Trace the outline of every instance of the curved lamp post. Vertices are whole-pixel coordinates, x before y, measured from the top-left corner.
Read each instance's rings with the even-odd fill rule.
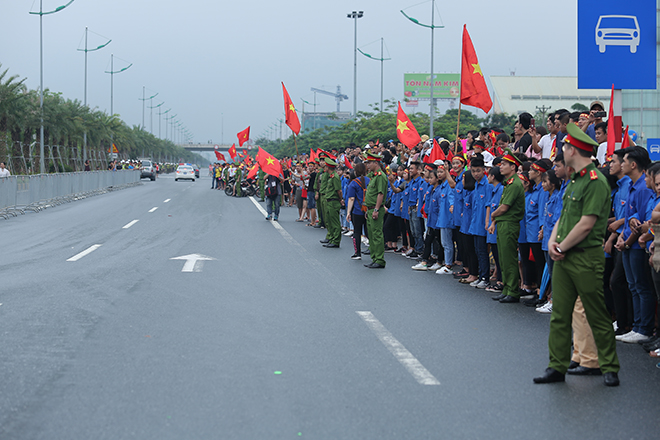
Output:
[[[434,97],[433,95],[435,78],[434,77],[434,30],[437,28],[444,28],[444,26],[434,26],[435,0],[432,0],[432,5],[431,24],[429,25],[421,23],[416,19],[409,16],[402,10],[400,12],[408,19],[412,22],[420,26],[428,28],[431,30],[431,76],[430,103],[430,109],[429,113],[430,119],[430,139],[433,139],[434,135],[433,127],[434,115]]]
[[[40,173],[45,174],[44,151],[44,128],[43,124],[44,116],[43,108],[44,104],[43,69],[43,16],[53,14],[61,11],[72,4],[76,0],[70,0],[67,4],[58,7],[54,10],[45,12],[43,10],[43,0],[40,0],[40,7],[39,12],[28,12],[32,15],[39,15],[40,19]]]
[[[357,20],[363,17],[364,13],[363,11],[353,11],[347,14],[347,18],[354,20],[354,104],[353,108],[354,112],[353,117],[356,118],[357,116]]]
[[[151,115],[150,116],[150,121],[151,119],[150,126],[150,132],[153,136],[153,110],[154,108],[158,108],[164,104],[164,102],[162,102],[162,103],[156,106],[149,106]],[[152,96],[151,101],[153,98]],[[153,102],[149,103],[152,104],[152,103]],[[154,96],[155,98],[155,95]]]
[[[157,93],[149,98],[145,98],[145,96],[146,86],[143,86],[143,98],[137,98],[143,102],[142,109],[142,130],[146,129],[144,120],[145,118],[145,104],[146,100],[151,100],[159,94]],[[151,101],[150,104],[152,103]]]
[[[383,38],[381,38],[381,57],[379,58],[374,57],[358,48],[357,50],[362,54],[367,57],[377,61],[380,61],[381,65],[381,87],[380,112],[383,112],[383,80],[384,74],[383,76],[384,69],[383,62],[386,60],[391,60],[391,58],[384,58],[383,51]]]
[[[111,70],[109,71],[105,71],[105,73],[107,73],[111,75],[111,106],[110,113],[112,117],[114,115],[113,100],[113,82],[114,74],[117,74],[125,71],[129,69],[133,64],[131,63],[126,67],[116,71],[114,71],[114,56],[115,55],[111,54]]]

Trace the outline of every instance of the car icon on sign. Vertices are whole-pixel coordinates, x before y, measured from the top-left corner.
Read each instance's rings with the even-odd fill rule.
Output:
[[[660,153],[660,145],[654,144],[649,147],[649,152],[652,153]]]
[[[604,15],[599,17],[595,32],[596,38],[596,44],[598,45],[600,53],[604,53],[607,46],[629,46],[631,53],[636,53],[640,38],[640,31],[638,22],[636,16],[616,15]]]

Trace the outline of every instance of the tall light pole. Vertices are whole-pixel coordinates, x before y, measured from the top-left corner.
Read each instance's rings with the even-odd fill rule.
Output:
[[[160,110],[158,114],[159,116],[159,125],[158,138],[161,138],[161,116],[168,113],[170,110],[171,112],[171,108],[164,112],[160,112]]]
[[[434,135],[433,125],[434,119],[434,84],[435,80],[434,73],[434,29],[439,28],[444,28],[444,25],[438,26],[434,26],[435,0],[432,0],[432,4],[431,25],[422,24],[416,19],[409,16],[402,10],[400,12],[411,21],[416,24],[423,27],[430,28],[431,32],[431,69],[430,80],[431,84],[430,95],[430,109],[429,113],[430,119],[430,139],[433,139]]]
[[[383,112],[383,90],[384,70],[384,66],[383,64],[385,60],[391,60],[391,58],[384,58],[383,50],[384,40],[385,39],[381,38],[381,57],[379,58],[374,57],[358,48],[358,51],[362,54],[367,57],[381,62],[381,84],[380,107],[380,112]]]
[[[357,19],[363,17],[363,11],[352,11],[351,13],[347,14],[347,18],[354,20],[354,94],[353,117],[356,118],[357,114]]]
[[[84,76],[84,106],[87,107],[87,78],[88,52],[97,51],[107,46],[112,40],[108,39],[106,43],[99,46],[93,49],[88,49],[88,26],[85,29],[85,44],[84,49],[78,49],[78,51],[84,51],[85,55]],[[84,135],[83,156],[83,161],[87,161],[87,132],[85,127]]]
[[[154,108],[158,108],[164,104],[164,102],[162,102],[162,103],[156,106],[152,106],[152,105],[149,106],[150,110],[150,132],[153,136],[153,110]],[[157,94],[153,96],[150,98],[151,100],[150,104],[153,104],[152,100],[158,93]]]
[[[67,4],[57,7],[54,11],[43,12],[43,0],[40,0],[40,8],[39,12],[29,12],[29,14],[40,16],[40,173],[45,174],[44,151],[44,127],[43,123],[44,117],[44,97],[43,74],[43,15],[53,14],[62,10],[72,4],[74,0],[70,0]]]
[[[111,54],[111,67],[110,71],[105,71],[105,73],[107,73],[111,75],[111,99],[110,114],[111,118],[114,114],[113,99],[113,92],[114,74],[117,74],[125,71],[129,69],[133,64],[131,62],[128,66],[117,71],[114,71],[114,54]]]
[[[143,86],[143,97],[138,99],[142,101],[142,130],[146,130],[145,121],[145,104],[146,100],[150,100],[150,104],[152,104],[152,99],[158,95],[158,93],[148,98],[145,97],[146,86]]]

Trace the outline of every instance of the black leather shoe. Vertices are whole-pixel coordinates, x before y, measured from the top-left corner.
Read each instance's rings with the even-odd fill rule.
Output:
[[[581,376],[590,375],[602,375],[600,368],[590,368],[582,366],[577,366],[576,368],[570,369],[567,370],[567,374],[574,375],[583,375]]]
[[[497,295],[490,298],[493,299],[491,300],[498,301],[506,297],[508,295],[502,294]]]
[[[327,248],[339,248],[340,246],[336,244],[332,243],[329,243],[322,245]]]
[[[568,369],[574,369],[580,366],[579,362],[571,361],[568,367]]]
[[[319,243],[325,244],[329,243],[329,240],[327,239],[323,239],[319,241],[321,242]]]
[[[498,301],[501,303],[518,303],[520,302],[519,298],[507,295],[506,296]]]
[[[610,387],[619,386],[620,383],[617,372],[609,372],[604,374],[604,383],[605,385]]]
[[[537,377],[533,378],[534,383],[540,384],[560,382],[565,382],[565,375],[552,368],[546,368],[544,375]]]
[[[365,264],[364,266],[368,268],[375,269],[381,269],[386,267],[377,263],[371,263],[369,264]]]

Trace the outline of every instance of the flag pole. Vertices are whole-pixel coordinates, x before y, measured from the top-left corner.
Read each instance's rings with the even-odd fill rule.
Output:
[[[295,148],[296,152],[296,156],[298,163],[300,160],[300,159],[297,146],[297,137],[294,132],[294,135],[293,133]]]
[[[461,107],[461,103],[459,99],[458,115],[457,128],[455,142],[454,153],[457,154],[458,152],[457,148],[458,148],[459,137],[460,125]]]

